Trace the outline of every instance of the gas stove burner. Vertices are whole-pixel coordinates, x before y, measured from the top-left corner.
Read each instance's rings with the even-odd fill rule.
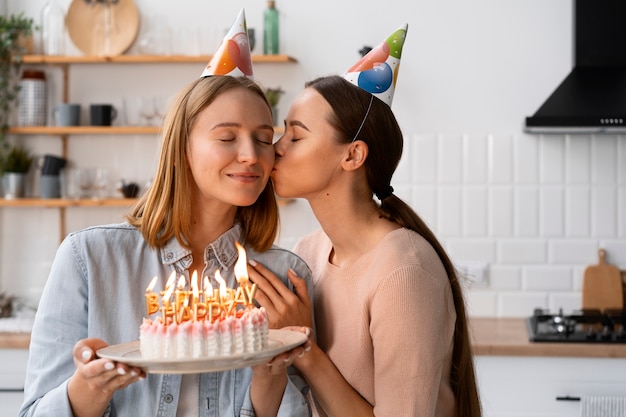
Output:
[[[546,310],[537,308],[531,317],[526,320],[530,342],[591,343],[626,343],[626,310],[579,310],[575,311],[570,314],[565,315],[561,309],[555,315]]]

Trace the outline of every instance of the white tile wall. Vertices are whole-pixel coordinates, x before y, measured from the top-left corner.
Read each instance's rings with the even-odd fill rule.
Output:
[[[526,316],[536,307],[572,310],[580,307],[582,282],[585,266],[598,263],[597,251],[601,246],[609,252],[608,261],[626,270],[626,136],[611,135],[441,134],[421,134],[407,135],[411,161],[403,160],[403,175],[394,177],[394,188],[408,177],[407,166],[412,166],[411,180],[413,187],[411,204],[432,226],[456,263],[488,262],[489,266],[489,282],[487,286],[469,287],[467,291],[469,310],[473,316]]]
[[[626,136],[491,134],[409,133],[406,137],[405,152],[393,182],[396,193],[410,203],[439,237],[455,263],[487,262],[488,266],[488,281],[486,286],[467,286],[467,301],[470,314],[477,316],[527,316],[536,307],[570,310],[580,307],[582,280],[585,266],[598,263],[597,250],[601,247],[607,249],[607,261],[626,271]],[[17,209],[0,208],[0,288],[36,299],[44,283],[58,242],[59,215],[56,209]],[[281,208],[281,233],[278,244],[291,248],[300,236],[319,227],[306,201],[298,200]],[[87,225],[121,220],[124,209],[67,209],[68,230],[74,230]],[[110,167],[127,176],[151,170],[157,147],[152,139],[136,139],[125,143],[149,151],[140,168]],[[114,147],[102,150],[98,155],[113,151]],[[77,146],[92,146],[87,141]]]

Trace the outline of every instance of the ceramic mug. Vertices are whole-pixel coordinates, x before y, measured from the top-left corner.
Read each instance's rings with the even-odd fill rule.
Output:
[[[72,103],[59,103],[53,111],[53,119],[57,126],[76,126],[80,125],[80,121],[81,105]]]
[[[113,105],[109,104],[90,104],[90,121],[92,126],[111,126],[113,121],[117,118],[117,109]]]

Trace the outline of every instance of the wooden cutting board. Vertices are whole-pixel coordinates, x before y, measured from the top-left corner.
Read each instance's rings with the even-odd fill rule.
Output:
[[[86,55],[115,56],[122,54],[131,46],[137,35],[139,28],[139,12],[133,0],[73,0],[68,9],[66,17],[66,24],[69,35],[74,45]],[[104,41],[105,33],[108,34],[108,40]]]
[[[598,253],[599,261],[598,265],[590,265],[585,269],[583,278],[582,299],[582,309],[598,309],[602,311],[609,309],[624,309],[624,294],[622,286],[621,274],[618,268],[605,262],[606,253],[604,249],[599,249]]]

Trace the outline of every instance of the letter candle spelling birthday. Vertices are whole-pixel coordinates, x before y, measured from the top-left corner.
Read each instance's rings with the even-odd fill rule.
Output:
[[[254,298],[258,285],[250,283],[247,271],[247,260],[245,250],[239,243],[235,242],[239,255],[234,268],[234,273],[239,286],[236,290],[227,287],[225,280],[221,277],[220,270],[215,271],[215,280],[219,285],[219,289],[213,289],[208,277],[204,277],[204,284],[201,292],[197,271],[194,271],[188,286],[186,277],[182,274],[177,280],[175,271],[170,275],[165,286],[165,290],[160,292],[161,302],[159,308],[159,296],[153,290],[158,277],[153,278],[145,292],[147,317],[161,311],[163,324],[167,324],[173,321],[179,324],[186,321],[213,321],[231,316],[238,316],[246,310],[254,307]]]

